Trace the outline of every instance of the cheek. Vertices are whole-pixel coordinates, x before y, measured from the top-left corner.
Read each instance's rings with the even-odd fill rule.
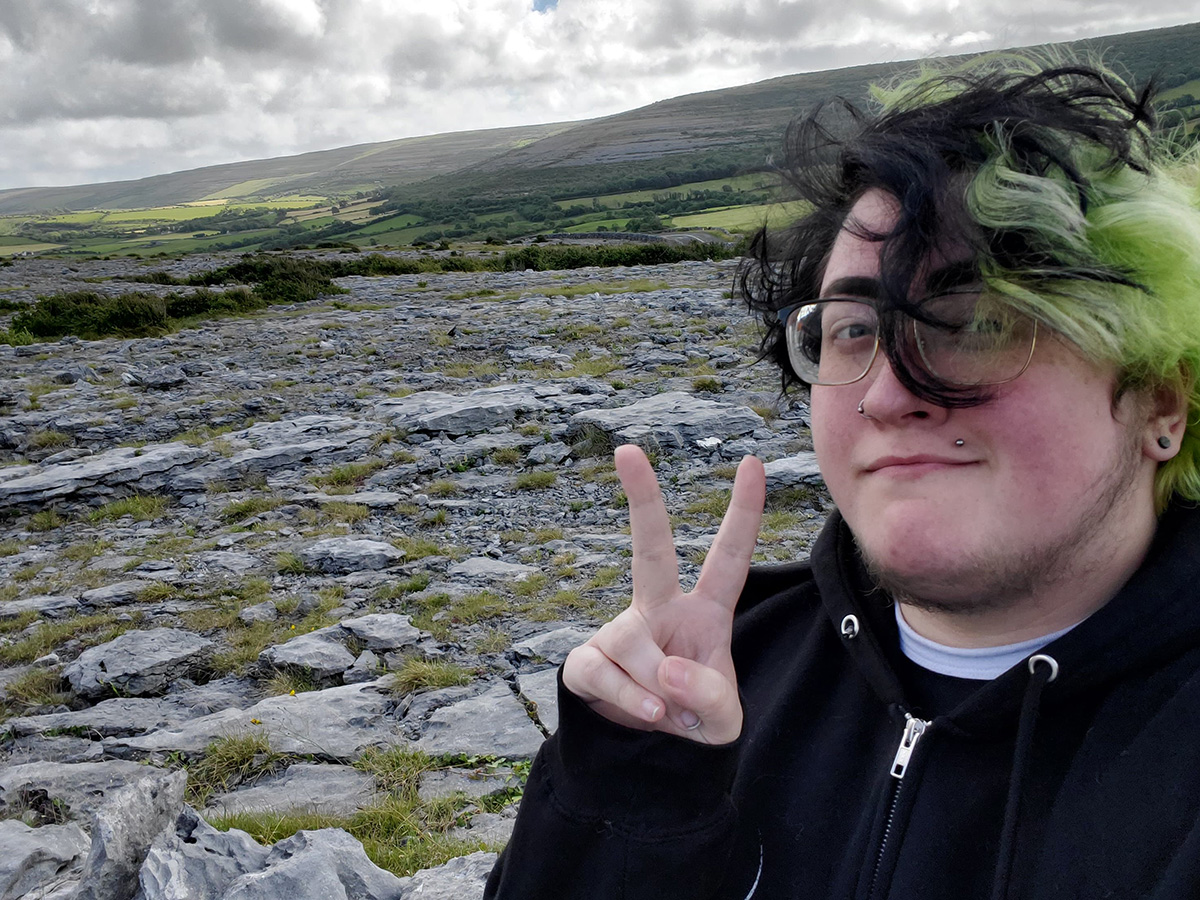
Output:
[[[855,406],[849,399],[843,400],[832,394],[829,388],[817,386],[812,388],[810,401],[811,423],[810,427],[814,448],[823,477],[837,504],[837,489],[847,480],[853,439],[854,420],[857,416]]]

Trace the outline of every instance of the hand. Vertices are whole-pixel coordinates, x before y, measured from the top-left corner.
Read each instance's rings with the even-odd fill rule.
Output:
[[[630,606],[569,654],[562,673],[565,686],[607,719],[629,727],[668,733],[711,744],[725,744],[738,738],[742,727],[742,713],[731,654],[733,611],[745,582],[762,515],[765,496],[765,474],[760,460],[746,456],[739,466],[729,507],[692,592],[684,594],[680,588],[678,568],[669,518],[652,468],[640,448],[627,444],[615,450],[616,469],[628,499],[633,543],[633,594]]]

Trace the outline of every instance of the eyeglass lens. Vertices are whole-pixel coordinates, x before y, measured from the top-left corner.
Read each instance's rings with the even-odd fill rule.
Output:
[[[917,354],[903,354],[908,358],[918,357],[922,365],[935,377],[957,385],[999,384],[1017,378],[1029,364],[1036,336],[1036,324],[1025,317],[1003,309],[978,311],[979,294],[957,293],[928,299],[925,308],[939,325],[910,319],[900,334],[914,343]],[[853,383],[869,372],[879,347],[879,319],[875,307],[868,302],[837,298],[799,305],[790,313],[785,326],[789,358],[797,374],[810,384],[835,385]]]

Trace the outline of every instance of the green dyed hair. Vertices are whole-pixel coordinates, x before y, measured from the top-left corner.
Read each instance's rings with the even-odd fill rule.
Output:
[[[881,242],[881,322],[904,315],[929,319],[909,290],[923,260],[947,240],[968,243],[988,296],[1063,336],[1094,362],[1114,364],[1121,374],[1117,392],[1168,390],[1187,395],[1190,415],[1179,453],[1157,473],[1156,498],[1161,510],[1173,496],[1200,501],[1200,152],[1155,128],[1151,87],[1137,92],[1104,65],[1059,54],[989,54],[951,67],[924,66],[914,75],[871,90],[877,108],[868,114],[846,103],[821,107],[789,127],[787,176],[813,211],[782,234],[759,233],[738,277],[743,295],[764,323],[763,353],[781,365],[785,386],[794,381],[776,309],[817,297],[829,251],[855,201],[869,189],[882,189],[898,200],[899,218],[889,233],[870,236]],[[987,401],[991,388],[945,384],[911,357],[911,342],[889,340],[885,323],[882,346],[897,377],[915,394],[944,407],[966,407]]]

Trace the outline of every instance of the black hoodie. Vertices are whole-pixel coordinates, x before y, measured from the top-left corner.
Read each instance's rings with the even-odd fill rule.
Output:
[[[921,671],[900,655],[893,609],[863,575],[852,537],[835,512],[818,541],[810,563],[752,570],[736,612],[733,651],[745,713],[744,732],[736,743],[714,748],[675,737],[629,730],[606,721],[560,686],[560,727],[535,759],[512,839],[490,877],[485,897],[500,900],[591,898],[722,900],[805,898],[948,900],[1152,898],[1162,900],[1200,897],[1200,511],[1173,509],[1165,515],[1144,563],[1112,602],[1031,658],[990,682],[966,682]]]

